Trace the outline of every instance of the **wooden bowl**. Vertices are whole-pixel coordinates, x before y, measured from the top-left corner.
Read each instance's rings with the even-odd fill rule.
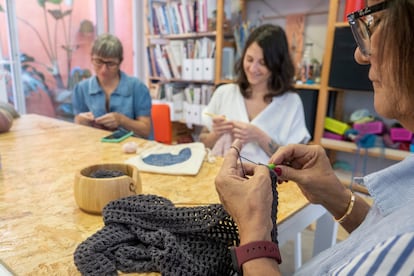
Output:
[[[96,214],[101,214],[104,206],[111,201],[125,197],[141,193],[142,187],[138,169],[134,166],[127,164],[100,164],[87,167],[75,174],[74,193],[76,202],[80,209],[86,212]],[[97,178],[91,177],[91,173],[95,172],[98,170],[111,170],[123,172],[126,175],[106,178]]]

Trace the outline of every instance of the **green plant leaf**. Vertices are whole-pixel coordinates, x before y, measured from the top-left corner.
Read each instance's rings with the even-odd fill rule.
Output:
[[[62,0],[46,0],[44,1],[49,2],[55,4],[61,4],[62,2]]]
[[[37,0],[39,5],[43,8],[45,7],[46,2],[48,2],[54,4],[61,4],[62,0]]]
[[[54,18],[55,19],[57,20],[62,19],[64,15],[61,10],[55,9],[53,10],[48,10],[48,11]]]
[[[23,54],[20,55],[20,59],[21,63],[30,62],[34,62],[35,60],[35,58],[29,55],[23,53]]]
[[[70,9],[68,10],[66,10],[63,14],[63,16],[66,16],[71,14],[72,12],[72,10]]]
[[[45,4],[46,0],[38,0],[38,4],[43,8],[45,7]]]
[[[0,12],[4,12],[5,11],[0,3]]]

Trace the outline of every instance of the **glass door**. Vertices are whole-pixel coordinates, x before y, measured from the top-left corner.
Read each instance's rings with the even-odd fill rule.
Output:
[[[69,120],[73,119],[71,103],[72,90],[76,83],[94,74],[90,59],[90,49],[97,34],[108,32],[112,33],[120,38],[124,47],[124,61],[121,68],[127,74],[136,76],[140,74],[137,65],[142,63],[144,55],[142,50],[137,50],[138,42],[143,40],[136,37],[136,29],[142,28],[144,19],[132,19],[142,5],[141,1],[127,0],[120,1],[104,0],[0,0],[0,101],[6,100],[16,106],[20,113],[34,113]],[[13,71],[13,66],[18,69]]]

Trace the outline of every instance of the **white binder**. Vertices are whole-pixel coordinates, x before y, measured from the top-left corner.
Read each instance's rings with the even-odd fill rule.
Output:
[[[193,59],[193,80],[203,80],[203,60],[201,59]]]
[[[192,59],[183,59],[182,64],[182,79],[187,80],[193,80],[193,64]]]
[[[202,61],[202,72],[203,80],[209,81],[213,81],[214,79],[214,58],[204,58]]]

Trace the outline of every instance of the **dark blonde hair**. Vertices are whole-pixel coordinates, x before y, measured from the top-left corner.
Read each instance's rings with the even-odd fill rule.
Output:
[[[256,28],[249,36],[247,40],[241,57],[235,65],[235,71],[237,74],[237,83],[239,86],[242,94],[245,98],[249,98],[251,95],[250,85],[243,67],[243,62],[247,50],[255,41],[263,51],[263,56],[266,68],[271,72],[267,86],[269,91],[264,97],[267,100],[275,96],[280,95],[292,89],[293,89],[293,80],[295,69],[289,51],[288,43],[286,35],[283,29],[279,26],[269,24],[265,24]]]
[[[91,55],[96,55],[105,58],[118,58],[122,63],[123,57],[123,47],[121,42],[116,36],[109,34],[103,34],[99,36],[98,36],[94,43],[91,51]]]

